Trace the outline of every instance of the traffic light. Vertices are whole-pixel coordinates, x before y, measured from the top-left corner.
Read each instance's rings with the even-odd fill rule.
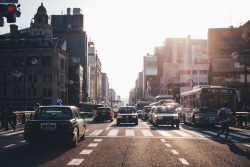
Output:
[[[15,23],[16,21],[16,17],[20,17],[21,13],[20,8],[19,10],[20,4],[16,6],[15,4],[0,4],[0,17],[6,17],[7,21],[7,23]]]

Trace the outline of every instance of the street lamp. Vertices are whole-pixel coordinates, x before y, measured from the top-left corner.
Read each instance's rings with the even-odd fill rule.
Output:
[[[245,94],[244,98],[244,102],[246,106],[247,104],[247,70],[248,72],[247,65],[246,57],[244,54],[243,58],[244,56],[244,79],[245,77],[244,82],[244,96]],[[239,56],[238,52],[233,52],[231,55],[231,57],[235,60],[237,60]]]
[[[12,73],[12,75],[18,78],[21,78],[19,77],[23,76],[23,92],[24,90],[23,97],[23,111],[26,111],[26,76],[25,78],[26,74],[26,65],[24,57],[23,58],[22,62],[23,68],[23,73],[19,72],[16,70],[15,69]],[[34,58],[30,61],[32,65],[34,65],[38,64],[38,60]]]

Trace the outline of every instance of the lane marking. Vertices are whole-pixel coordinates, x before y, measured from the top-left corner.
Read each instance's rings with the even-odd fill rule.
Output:
[[[3,147],[4,148],[8,148],[14,146],[16,144],[12,144],[8,145]]]
[[[84,150],[79,154],[89,154],[94,150]]]
[[[189,132],[190,132],[197,135],[201,137],[209,137],[207,138],[211,137],[213,137],[205,134],[203,134],[201,133],[193,130],[189,130]]]
[[[19,134],[24,133],[24,130],[20,130],[22,131],[11,132],[13,133],[2,134],[1,136],[9,136]]]
[[[103,140],[101,139],[94,139],[94,142],[101,142]]]
[[[192,137],[192,136],[186,133],[179,130],[171,130],[174,132],[184,137]]]
[[[91,143],[86,147],[97,147],[98,143]]]
[[[171,145],[169,144],[164,144],[168,147],[171,147]]]
[[[238,141],[233,139],[229,139],[234,142],[240,142]]]
[[[250,147],[250,145],[248,144],[244,144],[245,146]]]
[[[126,130],[125,135],[126,136],[135,136],[134,130]]]
[[[146,126],[146,128],[150,128],[149,124],[148,126],[146,122],[141,122],[145,125],[143,126]]]
[[[143,135],[146,136],[153,136],[153,134],[148,130],[142,130]]]
[[[11,132],[13,132],[13,130],[8,130],[10,131],[4,131],[0,132],[0,135],[3,134]]]
[[[183,158],[179,158],[179,159],[182,163],[184,165],[189,165],[189,163]]]
[[[105,127],[105,130],[109,130],[111,126],[116,122],[114,120],[113,123],[112,121],[106,129]]]
[[[162,142],[166,142],[165,139],[161,139]]]
[[[21,143],[25,143],[27,141],[25,140],[21,141],[19,142]]]
[[[81,163],[84,159],[73,159],[66,165],[80,165]]]
[[[250,138],[248,136],[238,135],[240,134],[229,133],[230,136],[233,136],[241,138]]]
[[[118,130],[111,130],[108,134],[107,136],[117,136]]]
[[[90,134],[88,135],[91,136],[97,136],[104,130],[102,129],[98,129],[100,130],[96,130]]]
[[[162,135],[162,136],[166,136],[171,137],[172,135],[167,132],[163,130],[158,130],[156,131]]]
[[[249,134],[245,132],[235,132],[237,133],[248,136],[250,136],[250,134]]]
[[[203,132],[207,133],[217,136],[218,133],[216,132],[209,131],[205,131]],[[220,137],[224,138],[226,136],[223,134],[221,134]]]
[[[175,150],[171,150],[173,154],[180,154]]]

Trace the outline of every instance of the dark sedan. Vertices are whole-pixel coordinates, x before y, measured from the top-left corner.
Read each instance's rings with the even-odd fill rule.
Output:
[[[107,107],[99,107],[97,110],[97,111],[94,116],[94,120],[98,122],[99,121],[110,120],[110,122],[112,122],[114,118],[113,110],[112,112],[111,108]]]
[[[57,141],[55,142],[64,141],[74,146],[78,145],[77,144],[78,140],[83,140],[85,135],[86,127],[86,123],[80,115],[78,108],[74,106],[66,106],[56,105],[54,106],[41,106],[36,110],[32,119],[28,121],[25,125],[24,132],[24,139],[32,144],[39,144],[40,142],[44,142]]]
[[[135,123],[135,125],[138,125],[138,115],[136,111],[135,107],[131,106],[126,106],[128,107],[120,107],[118,112],[117,119],[117,125],[120,125],[120,123]]]

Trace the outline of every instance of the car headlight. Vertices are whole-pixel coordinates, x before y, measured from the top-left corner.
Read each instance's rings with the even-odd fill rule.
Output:
[[[133,118],[137,118],[137,116],[135,115],[133,116],[131,117]]]
[[[122,118],[122,116],[118,115],[117,114],[117,118]]]
[[[159,119],[163,119],[163,117],[161,116],[156,117]]]
[[[178,116],[175,116],[174,119],[178,119]]]

